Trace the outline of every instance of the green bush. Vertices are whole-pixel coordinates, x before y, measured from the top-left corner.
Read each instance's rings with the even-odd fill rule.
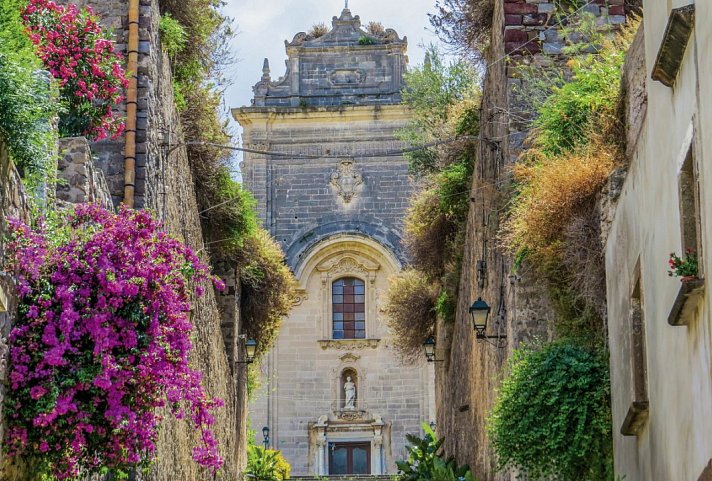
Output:
[[[254,445],[248,445],[248,461],[245,473],[245,478],[256,481],[282,481],[290,478],[291,467],[279,451],[267,449]]]
[[[171,58],[182,52],[185,49],[187,41],[187,34],[183,26],[168,13],[161,16],[159,28],[162,47]]]
[[[566,481],[612,481],[612,446],[609,378],[607,356],[584,349],[568,341],[560,341],[535,349],[526,347],[515,351],[509,362],[509,371],[501,386],[495,406],[488,420],[488,432],[497,456],[500,470],[515,467],[532,479],[548,479]]]
[[[34,177],[41,179],[50,173],[51,155],[54,137],[51,121],[57,112],[53,101],[49,78],[45,78],[39,73],[40,63],[26,34],[20,16],[20,9],[27,3],[23,0],[3,0],[0,4],[0,135],[8,146],[11,155],[23,178]]]
[[[422,438],[407,433],[406,438],[409,444],[405,447],[409,455],[407,460],[396,462],[399,472],[398,481],[475,481],[471,471],[467,465],[457,466],[454,458],[443,459],[440,453],[443,440],[438,440],[434,432],[427,424],[422,424],[426,435]]]

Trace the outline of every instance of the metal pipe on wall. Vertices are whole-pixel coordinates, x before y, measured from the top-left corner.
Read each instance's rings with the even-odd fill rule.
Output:
[[[127,69],[130,74],[129,83],[126,95],[126,122],[124,154],[125,158],[124,173],[124,197],[123,202],[127,207],[134,208],[136,168],[136,141],[137,119],[138,81],[139,25],[139,0],[129,0],[128,15],[128,37],[127,60]]]

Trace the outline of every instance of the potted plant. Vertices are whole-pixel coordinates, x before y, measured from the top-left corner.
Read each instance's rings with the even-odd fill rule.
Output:
[[[669,276],[674,277],[680,277],[682,282],[686,282],[698,279],[699,268],[698,265],[698,258],[696,252],[692,249],[687,248],[685,252],[684,257],[680,257],[674,252],[670,254],[669,263],[670,270],[668,272]]]

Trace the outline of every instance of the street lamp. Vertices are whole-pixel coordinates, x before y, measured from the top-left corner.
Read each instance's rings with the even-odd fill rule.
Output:
[[[436,428],[436,423],[434,420],[430,422],[429,426],[434,433]]]
[[[495,339],[500,340],[506,339],[506,335],[500,335],[498,334],[493,336],[487,335],[485,333],[491,308],[480,296],[471,306],[469,310],[473,325],[473,328],[476,333],[476,339],[481,340]]]
[[[246,360],[244,361],[236,361],[237,364],[249,364],[253,363],[256,355],[257,345],[256,340],[251,338],[247,339],[244,335],[239,337],[245,340],[245,344]]]
[[[430,336],[423,344],[427,361],[430,362],[441,362],[441,360],[437,360],[435,351],[436,343],[434,337]]]
[[[269,441],[269,434],[270,430],[268,426],[264,426],[262,429],[264,450],[265,449],[266,451],[268,449]]]

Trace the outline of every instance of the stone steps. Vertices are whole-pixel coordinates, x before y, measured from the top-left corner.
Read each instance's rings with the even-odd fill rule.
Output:
[[[294,476],[289,478],[290,480],[299,481],[393,481],[398,476],[394,475],[327,475],[323,476]]]

